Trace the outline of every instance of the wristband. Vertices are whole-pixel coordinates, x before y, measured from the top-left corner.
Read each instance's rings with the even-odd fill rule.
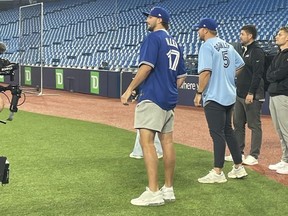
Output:
[[[202,95],[202,92],[200,92],[197,90],[196,89],[196,94],[198,94]]]

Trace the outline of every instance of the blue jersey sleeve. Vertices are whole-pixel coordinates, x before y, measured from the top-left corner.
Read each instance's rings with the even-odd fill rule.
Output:
[[[154,36],[155,35],[150,33],[144,40],[140,50],[139,65],[138,64],[139,68],[142,64],[146,64],[152,67],[153,68],[155,67],[157,60],[159,42],[158,44],[158,38]]]

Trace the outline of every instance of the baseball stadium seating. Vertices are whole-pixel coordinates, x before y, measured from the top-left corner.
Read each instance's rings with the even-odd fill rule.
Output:
[[[201,43],[193,26],[203,17],[210,17],[216,19],[219,24],[218,35],[229,42],[237,42],[239,38],[239,29],[246,24],[256,24],[259,33],[258,39],[262,47],[274,46],[273,39],[279,27],[287,25],[288,9],[287,0],[206,0],[143,0],[139,1],[131,0],[119,1],[115,0],[60,0],[62,1],[44,3],[44,66],[73,67],[88,68],[92,67],[96,68],[108,63],[110,69],[116,70],[137,65],[138,52],[142,39],[147,33],[145,23],[145,18],[142,14],[143,11],[148,11],[155,5],[166,7],[171,14],[170,34],[174,36],[183,47],[188,72],[193,73],[197,64],[197,53]],[[7,44],[8,50],[3,56],[17,63],[19,52],[18,42],[19,26],[19,8],[0,12],[0,40]],[[25,54],[24,63],[29,64],[38,64]],[[26,22],[24,29],[33,28],[33,22]],[[30,42],[22,51],[27,53],[31,46]]]

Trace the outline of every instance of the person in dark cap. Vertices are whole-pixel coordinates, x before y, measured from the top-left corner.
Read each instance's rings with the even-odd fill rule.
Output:
[[[236,100],[236,92],[235,79],[236,73],[239,73],[244,64],[243,60],[233,47],[233,46],[218,37],[217,36],[217,29],[218,25],[214,19],[206,18],[201,20],[197,27],[200,40],[204,41],[199,51],[198,61],[199,84],[195,95],[194,102],[195,106],[201,106],[201,99],[204,107],[204,110],[210,133],[213,141],[214,155],[214,168],[205,176],[198,179],[198,182],[203,183],[223,183],[227,181],[226,177],[222,170],[224,163],[225,149],[227,144],[232,156],[234,163],[232,171],[228,173],[228,178],[241,178],[247,176],[247,174],[242,164],[241,152],[236,140],[232,126],[231,120],[233,107]]]
[[[151,9],[150,13],[144,12],[143,11],[143,15],[148,16],[146,17],[150,16],[157,17],[157,18],[161,18],[163,22],[168,24],[169,22],[170,16],[166,9],[165,9],[161,7],[155,7]]]
[[[186,76],[183,54],[177,42],[171,37],[167,31],[170,18],[169,14],[163,7],[155,7],[148,13],[143,13],[147,18],[147,29],[152,32],[146,36],[140,48],[139,68],[137,74],[121,97],[121,102],[126,105],[133,91],[139,86],[140,92],[138,98],[138,103],[135,109],[135,114],[134,127],[140,131],[140,141],[142,148],[148,179],[148,185],[143,193],[137,198],[131,200],[131,204],[139,206],[147,206],[164,205],[164,202],[175,201],[175,196],[173,186],[175,163],[176,157],[173,142],[174,109],[177,103],[178,93],[178,89],[184,81]],[[163,158],[165,173],[165,182],[163,187],[159,191],[158,178],[158,160],[156,150],[154,144],[154,139],[157,132],[163,149]]]
[[[3,54],[6,50],[6,45],[4,43],[0,42],[0,54]]]

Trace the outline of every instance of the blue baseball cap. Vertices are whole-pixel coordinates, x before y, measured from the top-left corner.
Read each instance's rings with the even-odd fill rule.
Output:
[[[155,17],[162,18],[163,22],[168,23],[169,23],[170,16],[166,9],[165,9],[161,7],[153,7],[150,12],[151,13],[144,12],[142,13],[146,16],[150,16],[148,15]]]
[[[203,19],[199,22],[200,23],[194,26],[195,27],[198,29],[202,28],[206,28],[213,31],[216,31],[218,26],[217,22],[213,19],[209,18],[205,18]]]

